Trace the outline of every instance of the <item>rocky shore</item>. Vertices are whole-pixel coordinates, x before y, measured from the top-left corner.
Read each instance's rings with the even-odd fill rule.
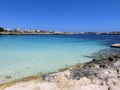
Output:
[[[96,54],[97,58],[95,58],[91,61],[83,64],[78,64],[74,66],[70,66],[60,70],[61,71],[50,73],[48,73],[41,76],[39,81],[33,81],[21,82],[17,83],[10,87],[8,87],[2,90],[120,90],[119,87],[120,89],[120,53],[118,52],[111,51],[107,50],[106,54],[104,50]],[[93,56],[90,57],[94,57],[94,54]]]
[[[44,75],[43,78],[45,81],[57,83],[58,86],[63,87],[65,84],[65,88],[66,86],[68,87],[73,89],[67,89],[70,90],[82,90],[86,88],[86,90],[91,90],[95,90],[95,88],[98,90],[119,90],[120,86],[120,53],[112,52],[112,55],[104,54],[100,54],[99,52],[99,58],[98,60],[96,59],[91,60],[93,61],[88,62],[83,65],[80,65],[73,69],[72,70],[72,66],[70,69],[70,67],[65,70],[64,71],[55,73],[49,74]],[[78,85],[74,87],[75,84]],[[63,90],[62,88],[61,90]],[[68,83],[68,86],[67,85]],[[90,88],[91,86],[91,89]]]

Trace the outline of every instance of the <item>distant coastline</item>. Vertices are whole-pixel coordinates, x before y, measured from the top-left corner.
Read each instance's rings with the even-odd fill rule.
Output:
[[[0,35],[35,35],[48,34],[59,35],[63,35],[76,34],[86,34],[99,35],[120,35],[120,32],[103,32],[105,33],[99,32],[74,32],[76,33],[72,32],[56,32],[44,31],[40,32],[32,31],[33,32],[29,31],[21,31],[23,32],[17,31],[2,31],[1,33],[0,31]]]
[[[87,34],[100,35],[120,35],[120,31],[112,32],[66,32],[54,31],[40,30],[21,30],[20,28],[12,29],[5,29],[1,27],[0,28],[0,35],[35,35],[48,34],[62,35],[75,34]]]
[[[57,35],[62,34],[60,35],[70,34],[74,34],[76,33],[64,32],[51,32],[47,31],[41,32],[29,32],[31,31],[27,32],[17,32],[11,31],[13,32],[9,31],[4,31],[6,32],[0,32],[0,35],[35,35],[48,34],[53,34]]]

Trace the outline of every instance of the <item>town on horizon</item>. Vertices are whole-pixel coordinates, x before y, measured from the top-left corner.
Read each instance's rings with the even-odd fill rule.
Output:
[[[6,35],[7,34],[14,34],[12,35],[17,34],[97,34],[97,35],[101,34],[108,35],[106,34],[111,34],[120,35],[120,31],[108,32],[91,32],[93,31],[89,32],[91,31],[87,32],[65,32],[61,31],[47,30],[33,29],[20,29],[19,27],[12,29],[0,27],[0,34]]]

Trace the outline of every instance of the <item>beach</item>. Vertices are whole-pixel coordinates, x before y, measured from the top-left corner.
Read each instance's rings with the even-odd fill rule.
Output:
[[[110,39],[112,44],[113,40],[114,41],[118,42],[120,36],[108,35],[108,39],[107,40],[107,36],[102,35],[98,36],[100,35],[1,35],[0,38],[0,63],[1,72],[0,73],[0,78],[1,82],[5,82],[13,80],[34,75],[48,72],[52,72],[64,67],[77,64],[78,63],[82,63],[87,62],[91,60],[92,59],[88,57],[90,56],[94,53],[102,49],[105,49],[110,48],[109,45],[109,41]],[[103,36],[106,38],[107,42],[103,41],[101,36]],[[111,41],[111,36],[114,38]],[[114,39],[117,38],[118,38],[118,39]]]
[[[112,51],[112,55],[101,54],[103,51],[107,53],[106,49],[96,54],[100,54],[99,59],[94,59],[91,61],[83,64],[79,64],[72,66],[67,67],[60,70],[56,72],[47,73],[40,76],[29,77],[17,81],[13,81],[2,85],[0,87],[1,90],[84,90],[82,89],[91,90],[119,90],[120,86],[120,53],[116,52],[117,51]]]
[[[0,18],[0,90],[120,90],[120,0],[0,0],[0,12],[1,10]]]
[[[119,42],[119,35],[40,35],[42,36],[36,35],[28,35],[30,36],[24,35],[20,35],[16,36],[12,35],[3,35],[0,39],[1,39],[0,46],[1,51],[0,54],[1,55],[0,62],[1,66],[0,81],[0,89],[3,90],[16,90],[17,87],[21,90],[82,90],[79,88],[85,88],[89,87],[94,88],[89,90],[93,90],[98,87],[102,89],[97,89],[99,90],[103,90],[103,88],[108,88],[105,90],[108,90],[109,87],[108,82],[104,82],[105,80],[97,80],[103,76],[97,77],[95,77],[96,67],[99,74],[103,71],[107,69],[108,70],[105,74],[110,72],[111,73],[115,76],[117,76],[115,74],[117,70],[119,71],[119,69],[113,69],[115,67],[109,66],[109,64],[113,64],[117,62],[119,58],[119,54],[120,50],[119,48],[111,48],[110,46],[111,44]],[[120,79],[116,78],[116,77],[112,79],[114,80],[110,80],[110,86],[112,89],[111,85],[113,85],[114,86],[112,82],[118,83],[118,84],[115,85],[119,85],[118,80]],[[111,58],[116,60],[114,62],[114,60],[110,62]],[[101,64],[103,65],[100,64],[103,63],[107,64],[108,66]],[[86,71],[85,67],[88,67]],[[104,77],[104,79],[108,78]],[[91,63],[93,64],[88,64]],[[92,71],[90,70],[93,69]],[[89,73],[92,72],[94,73]],[[55,77],[57,78],[52,78]]]
[[[0,11],[1,11],[0,18],[0,90],[120,90],[120,0],[1,0]]]

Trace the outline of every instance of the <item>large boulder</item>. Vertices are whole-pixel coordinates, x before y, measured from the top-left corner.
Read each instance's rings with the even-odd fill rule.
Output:
[[[56,78],[58,77],[61,78],[59,77],[64,78],[71,79],[71,71],[69,70],[64,70],[66,71],[51,73],[53,74],[47,74],[43,75],[42,79],[46,81],[51,81]]]

